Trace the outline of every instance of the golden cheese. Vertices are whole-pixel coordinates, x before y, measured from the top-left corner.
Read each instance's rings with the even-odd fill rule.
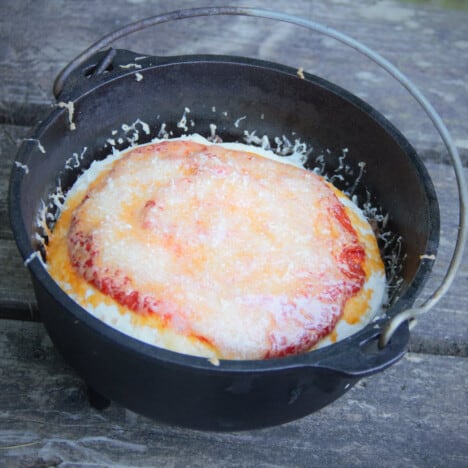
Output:
[[[110,325],[141,340],[179,352],[217,359],[260,359],[295,354],[341,339],[347,324],[352,331],[363,325],[381,304],[385,287],[384,269],[372,230],[360,211],[338,190],[313,172],[258,155],[255,148],[231,149],[224,146],[183,139],[156,143],[133,148],[82,177],[70,193],[47,246],[47,263],[50,275],[83,307]]]

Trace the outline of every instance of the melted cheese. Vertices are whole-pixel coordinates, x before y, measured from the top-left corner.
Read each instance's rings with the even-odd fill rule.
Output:
[[[146,342],[184,353],[217,358],[240,359],[273,357],[297,353],[335,342],[365,325],[382,303],[385,287],[384,269],[371,228],[358,208],[339,191],[312,172],[282,164],[284,159],[252,147],[210,144],[205,140],[194,138],[144,145],[97,163],[79,179],[68,195],[64,209],[51,236],[47,251],[49,272],[66,292],[91,313],[115,328]]]

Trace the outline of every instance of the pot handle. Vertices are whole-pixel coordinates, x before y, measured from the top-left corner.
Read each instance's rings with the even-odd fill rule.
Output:
[[[388,345],[392,337],[403,323],[410,321],[414,322],[415,318],[431,309],[445,294],[451,286],[462,259],[463,250],[467,236],[467,206],[468,194],[461,161],[456,147],[443,121],[432,106],[413,83],[392,64],[371,49],[350,37],[331,28],[309,20],[265,9],[237,7],[205,7],[180,10],[146,18],[127,25],[104,36],[84,51],[68,64],[59,74],[54,83],[54,94],[57,98],[63,89],[64,83],[73,71],[87,60],[95,53],[118,39],[151,26],[171,21],[194,17],[224,15],[234,15],[256,17],[294,24],[331,37],[363,54],[386,71],[407,90],[423,109],[434,125],[445,145],[449,154],[455,173],[459,197],[459,229],[454,251],[451,260],[441,283],[428,299],[421,305],[404,311],[393,317],[388,323],[379,339],[379,346],[383,347]]]
[[[375,328],[360,339],[359,346],[346,346],[345,341],[339,343],[343,346],[337,347],[333,346],[333,352],[313,364],[314,368],[321,368],[339,373],[350,378],[361,378],[366,377],[381,371],[392,365],[402,358],[406,352],[410,336],[408,322],[404,322],[393,334],[391,338],[384,348],[379,345],[381,335],[381,327]],[[341,348],[341,352],[336,351]]]

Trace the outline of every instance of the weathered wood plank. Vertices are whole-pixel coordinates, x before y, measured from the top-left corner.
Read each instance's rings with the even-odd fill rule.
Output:
[[[30,131],[29,127],[19,127],[14,126],[0,125],[0,239],[13,239],[9,224],[8,209],[8,189],[9,179],[13,164],[14,158],[22,138],[26,138]]]
[[[468,297],[466,285],[468,284],[468,253],[465,248],[463,260],[454,283],[447,295],[431,310],[425,315],[421,317],[412,332],[410,349],[414,351],[422,351],[435,354],[447,354],[468,356]],[[427,298],[440,285],[453,251],[458,230],[458,199],[453,171],[449,166],[426,162],[426,166],[432,178],[438,195],[441,220],[441,230],[439,250],[432,273],[420,298]],[[465,179],[468,180],[468,169],[465,169]]]
[[[298,67],[325,77],[359,95],[385,113],[413,141],[429,150],[439,139],[429,120],[400,86],[367,59],[326,37],[295,26],[264,20],[236,17],[220,17],[213,19],[200,18],[162,25],[118,42],[117,46],[148,54],[167,55],[197,53],[222,53],[263,58]],[[352,36],[373,48],[395,64],[414,81],[439,111],[452,132],[459,147],[468,152],[468,120],[466,116],[468,97],[466,80],[468,43],[467,38],[468,10],[454,10],[390,0],[385,2],[365,0],[359,2],[306,0],[277,0],[266,5],[262,0],[251,0],[248,6],[267,7],[320,22]],[[171,2],[115,0],[109,4],[98,2],[91,7],[81,2],[67,2],[65,7],[61,2],[4,0],[1,5],[0,26],[0,74],[3,84],[0,90],[0,117],[5,122],[33,123],[52,100],[51,86],[60,69],[85,48],[106,33],[140,18],[172,10],[197,6],[189,0],[175,0]],[[208,0],[202,3],[208,6],[223,5],[225,0]]]
[[[37,318],[37,306],[30,277],[13,240],[0,240],[0,256],[2,268],[2,273],[0,277],[0,318],[6,317],[27,320],[31,320]]]
[[[160,424],[130,412],[115,403],[101,413],[88,406],[84,385],[54,351],[40,324],[3,321],[0,337],[0,457],[4,467],[67,465],[122,466],[374,466],[390,467],[464,466],[468,464],[468,430],[466,380],[468,373],[468,359],[460,358],[410,354],[398,364],[380,374],[363,380],[344,397],[317,413],[297,421],[275,428],[237,433],[214,433],[194,431]]]

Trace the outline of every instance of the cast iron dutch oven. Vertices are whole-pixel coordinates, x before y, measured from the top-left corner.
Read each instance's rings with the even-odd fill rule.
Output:
[[[361,378],[382,370],[394,363],[404,354],[409,336],[407,316],[392,332],[390,340],[379,346],[384,328],[403,311],[411,307],[431,268],[438,244],[439,216],[435,192],[428,174],[411,146],[395,127],[374,109],[346,91],[318,77],[306,74],[302,80],[295,69],[269,62],[229,56],[211,56],[145,57],[128,51],[111,49],[95,53],[105,43],[129,31],[124,28],[88,50],[58,77],[55,89],[59,105],[34,131],[33,135],[20,147],[10,181],[9,205],[12,228],[18,245],[31,273],[41,318],[56,347],[95,393],[154,419],[189,427],[216,430],[237,430],[276,425],[310,414],[341,396]],[[140,342],[104,324],[89,314],[64,293],[50,277],[39,256],[37,213],[60,184],[65,192],[85,167],[109,154],[108,138],[118,130],[115,140],[128,135],[121,132],[122,125],[140,120],[150,125],[149,135],[141,130],[139,144],[154,138],[164,121],[167,130],[177,137],[183,130],[176,125],[186,107],[194,124],[189,131],[208,136],[210,124],[215,124],[217,134],[225,141],[242,141],[244,129],[234,123],[235,118],[246,115],[250,128],[259,135],[298,137],[315,149],[313,154],[328,154],[326,171],[334,171],[343,148],[348,148],[348,164],[357,170],[344,186],[354,183],[360,161],[366,164],[356,195],[361,198],[371,193],[371,202],[389,215],[388,229],[402,238],[401,283],[385,316],[350,337],[328,347],[297,356],[270,360],[222,361],[217,366],[205,359],[176,353]],[[318,30],[317,25],[264,10],[223,7],[187,10],[151,18],[129,28],[135,29],[173,19],[214,14],[238,14],[280,19]],[[80,165],[73,170],[65,169],[66,162],[74,153]],[[226,112],[213,115],[213,107]]]

